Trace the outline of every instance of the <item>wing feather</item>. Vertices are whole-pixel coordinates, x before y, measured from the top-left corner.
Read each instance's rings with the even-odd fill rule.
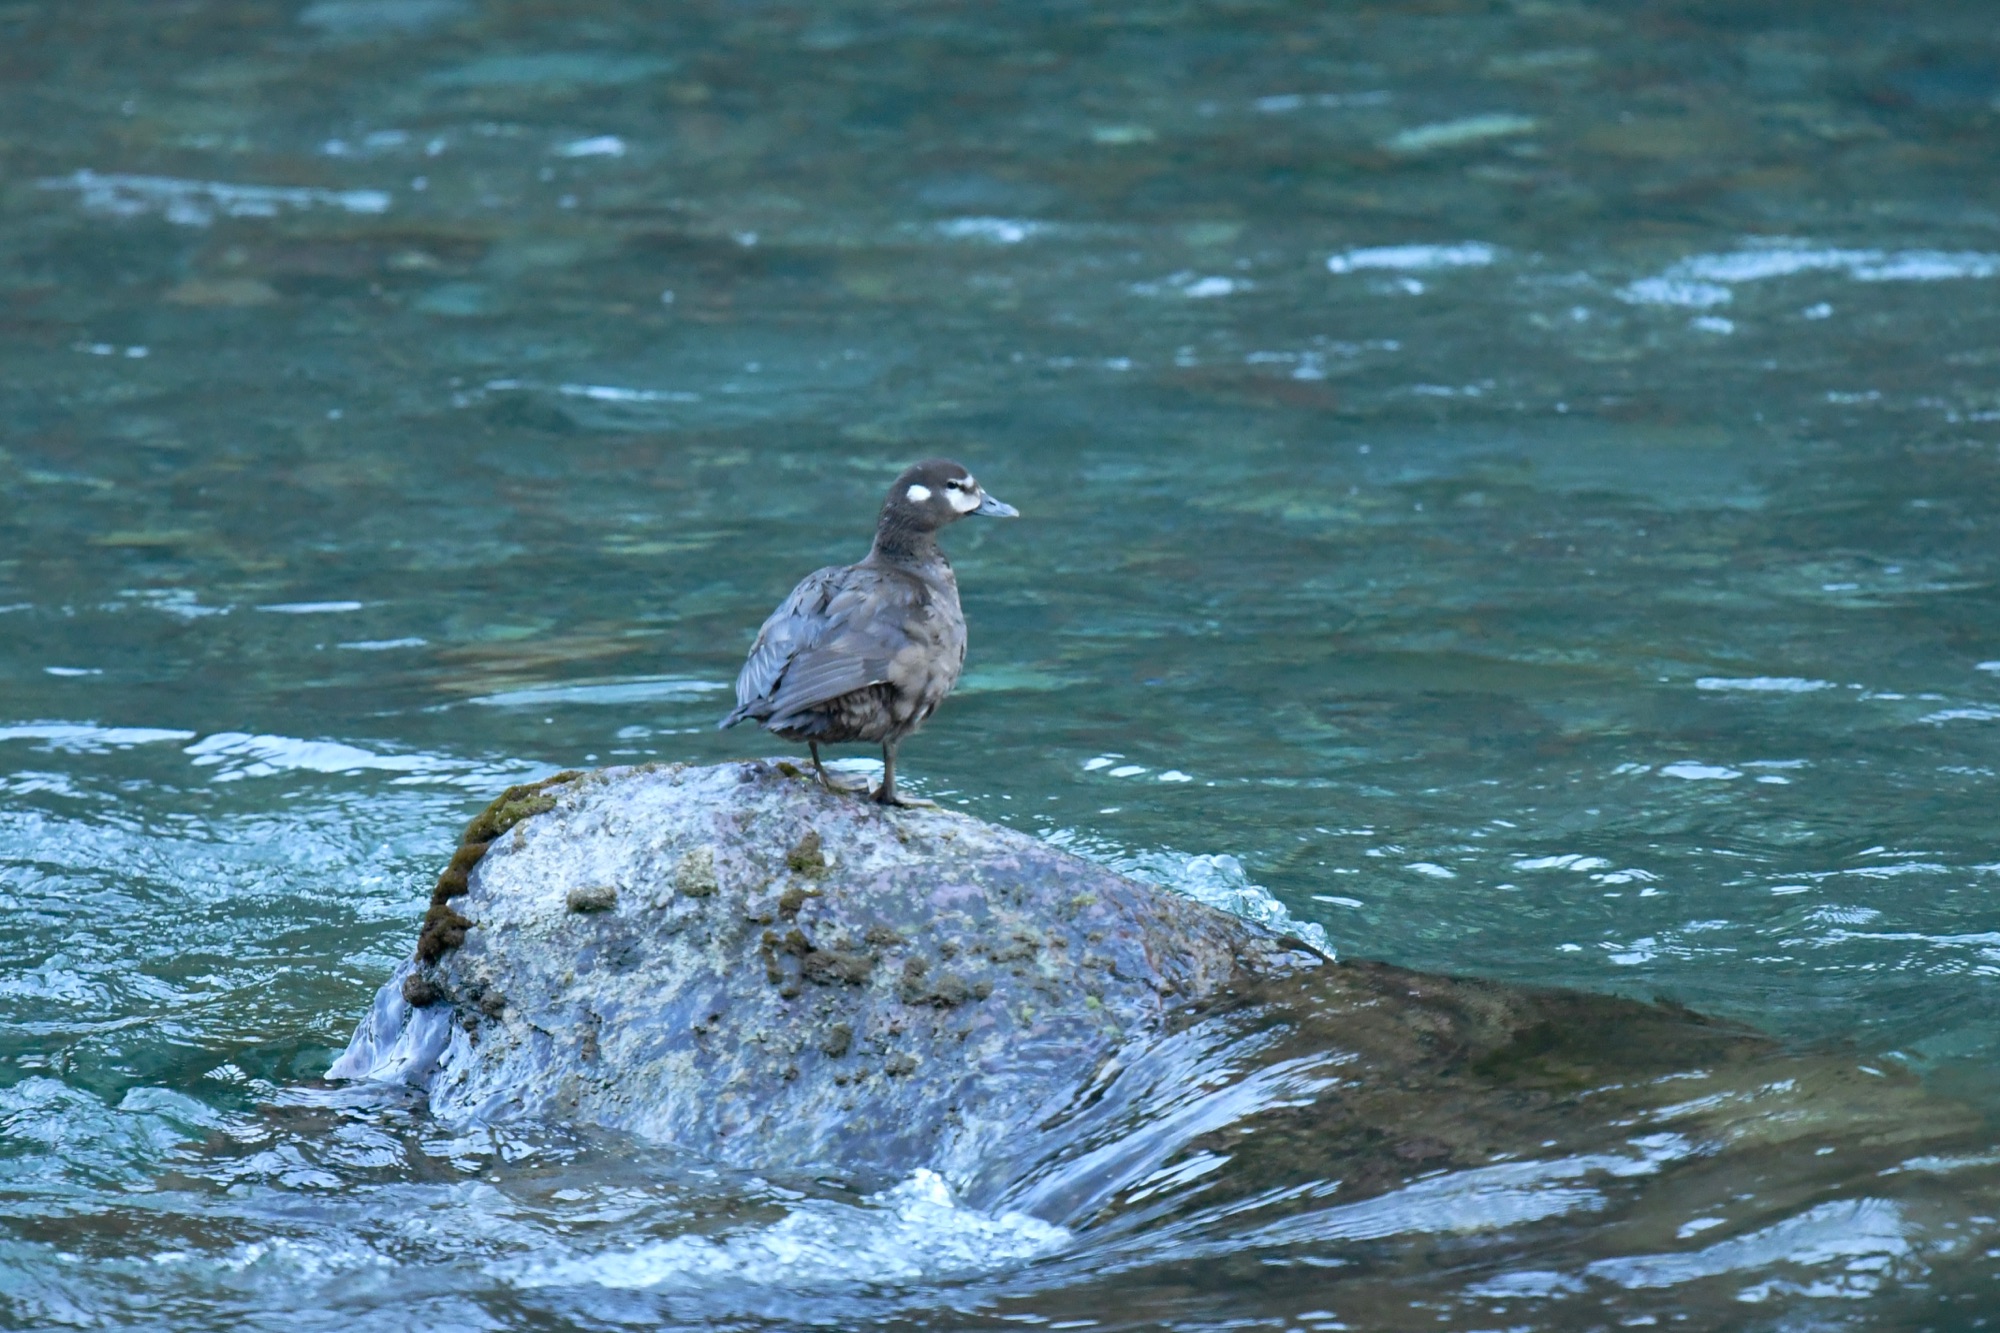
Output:
[[[737,708],[731,718],[763,714],[760,704],[769,699],[800,649],[816,639],[825,626],[824,611],[836,578],[844,568],[830,565],[805,576],[763,624],[736,681]]]
[[[851,569],[825,607],[823,632],[796,653],[771,699],[772,718],[782,718],[889,679],[890,662],[909,642],[907,627],[911,611],[922,593],[911,580],[866,567]]]
[[[724,722],[725,726],[748,717],[764,722],[780,721],[797,712],[887,680],[890,663],[909,641],[906,625],[922,591],[910,580],[866,566],[831,566],[807,575],[764,623],[736,682],[737,707]]]

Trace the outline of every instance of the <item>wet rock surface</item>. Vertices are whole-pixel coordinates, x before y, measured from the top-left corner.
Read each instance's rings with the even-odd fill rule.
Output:
[[[1092,1232],[1096,1266],[1175,1269],[1255,1243],[1260,1288],[1308,1299],[1322,1279],[1315,1250],[1340,1246],[1348,1311],[1383,1327],[1407,1326],[1403,1267],[1420,1257],[1387,1237],[1501,1237],[1535,1223],[1548,1280],[1565,1292],[1602,1284],[1731,1302],[1736,1273],[1774,1260],[1835,1267],[1858,1293],[1915,1255],[1906,1234],[1947,1232],[1993,1200],[1991,1133],[1978,1115],[1893,1065],[1831,1050],[1805,1052],[1674,1005],[1425,974],[1375,962],[1333,962],[1259,927],[1073,857],[1026,835],[945,811],[890,811],[823,791],[781,765],[619,769],[551,782],[532,793],[538,809],[490,840],[453,905],[468,923],[461,943],[392,976],[332,1074],[418,1084],[445,1123],[520,1120],[608,1128],[811,1189],[881,1186],[935,1169],[965,1203]]]
[[[535,810],[486,843],[449,907],[464,924],[451,948],[428,947],[385,986],[333,1075],[417,1082],[444,1120],[559,1119],[622,1129],[742,1167],[896,1175],[923,1164],[996,1188],[1009,1141],[1089,1083],[1123,1046],[1166,1030],[1176,1015],[1225,998],[1234,987],[1323,965],[1309,948],[1182,897],[1137,883],[1015,831],[937,810],[892,810],[826,792],[777,765],[613,769],[537,788]]]

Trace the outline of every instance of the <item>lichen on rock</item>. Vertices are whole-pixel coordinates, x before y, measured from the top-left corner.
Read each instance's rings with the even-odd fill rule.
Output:
[[[1850,1055],[1790,1054],[1766,1037],[1674,1006],[1417,973],[1377,963],[1330,961],[1292,938],[1082,860],[1029,835],[945,811],[884,809],[757,763],[613,770],[512,789],[475,821],[444,874],[417,953],[386,982],[331,1075],[415,1083],[447,1126],[530,1118],[611,1128],[741,1169],[882,1186],[920,1169],[938,1172],[963,1200],[1076,1226],[1128,1208],[1159,1211],[1164,1180],[1182,1180],[1204,1205],[1301,1210],[1337,1187],[1333,1210],[1452,1173],[1471,1181],[1557,1151],[1579,1171],[1637,1180],[1672,1163],[1676,1207],[1731,1211],[1747,1175],[1774,1197],[1811,1197],[1833,1162],[1885,1174],[1914,1154],[1986,1151],[1991,1139],[1980,1119],[1889,1070],[1858,1067]]]
[[[1130,1033],[1165,1030],[1174,1004],[1221,994],[1244,977],[1318,966],[1318,958],[1240,920],[1114,874],[1027,835],[947,811],[886,809],[791,779],[767,763],[647,767],[512,788],[469,825],[408,967],[339,1068],[344,1074],[386,1069],[428,1087],[433,1111],[445,1120],[541,1116],[619,1127],[728,1161],[763,1167],[972,1160],[1007,1142],[1057,1088],[1080,1087]],[[505,1008],[489,1014],[473,996],[504,993]],[[428,1064],[409,1058],[414,1044],[436,1053]]]
[[[674,873],[673,882],[675,889],[686,897],[711,897],[720,889],[716,874],[714,849],[704,844],[690,849],[681,859]]]
[[[570,912],[580,914],[592,914],[616,910],[619,898],[617,887],[610,885],[584,885],[571,888],[566,895],[566,906]]]

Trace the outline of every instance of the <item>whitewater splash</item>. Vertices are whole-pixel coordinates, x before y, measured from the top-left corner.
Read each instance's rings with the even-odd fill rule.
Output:
[[[921,1168],[896,1186],[864,1197],[859,1205],[820,1199],[803,1200],[775,1224],[714,1235],[683,1235],[634,1248],[591,1253],[578,1248],[556,1259],[538,1259],[513,1265],[501,1273],[514,1285],[527,1288],[590,1284],[630,1289],[724,1291],[742,1285],[776,1287],[795,1292],[927,1282],[1016,1267],[1065,1248],[1073,1239],[1071,1231],[1017,1211],[986,1213],[961,1205],[938,1172]]]

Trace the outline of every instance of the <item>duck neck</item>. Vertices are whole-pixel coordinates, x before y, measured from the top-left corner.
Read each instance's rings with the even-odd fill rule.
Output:
[[[937,544],[934,531],[911,524],[892,510],[881,515],[870,556],[871,560],[911,567],[922,567],[942,561],[942,553]]]

